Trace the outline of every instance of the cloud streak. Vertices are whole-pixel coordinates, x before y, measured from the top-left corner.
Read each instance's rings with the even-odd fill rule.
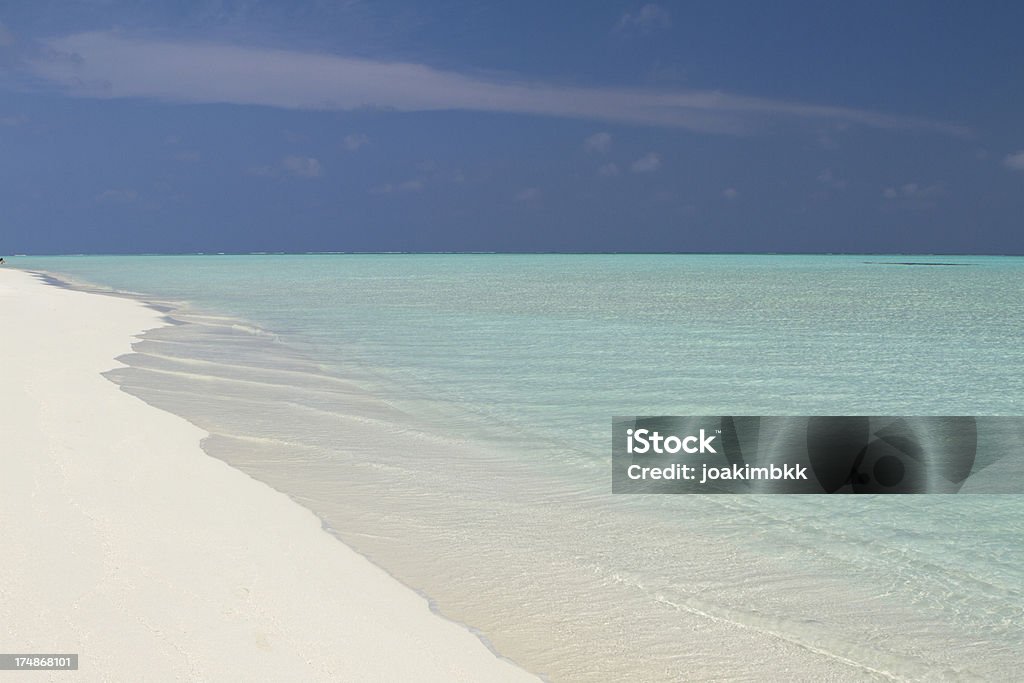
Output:
[[[659,5],[652,3],[645,5],[635,12],[628,12],[623,15],[616,27],[620,31],[626,31],[635,29],[645,32],[649,32],[656,29],[666,29],[672,26],[671,15],[667,10]]]
[[[943,194],[943,187],[940,183],[926,185],[916,182],[910,182],[897,187],[893,186],[884,188],[882,194],[887,206],[918,211],[926,210],[935,208],[937,201]]]
[[[285,171],[292,175],[300,177],[311,178],[319,177],[322,172],[322,166],[318,159],[309,157],[289,156],[284,158],[282,164]]]
[[[589,152],[593,152],[602,154],[606,153],[610,148],[612,140],[612,136],[607,132],[598,132],[586,138],[583,145],[585,150]]]
[[[1024,171],[1024,149],[1015,153],[1008,155],[1004,160],[1004,164],[1008,169],[1020,171]]]
[[[454,110],[513,113],[679,128],[712,133],[745,133],[777,121],[835,122],[881,129],[928,131],[963,136],[970,131],[957,125],[852,108],[798,103],[715,92],[563,86],[551,83],[504,80],[441,70],[417,63],[379,61],[323,54],[216,44],[141,40],[113,32],[89,32],[48,40],[42,54],[26,61],[32,76],[72,96],[88,98],[139,98],[181,103],[225,103],[302,110],[341,110],[376,109],[412,112]]]
[[[630,168],[633,173],[647,173],[657,171],[661,166],[661,159],[660,155],[654,152],[650,152],[633,162]]]
[[[366,145],[370,144],[370,140],[368,136],[360,133],[361,134],[350,134],[345,136],[343,140],[343,147],[349,151],[355,151]]]
[[[15,41],[13,34],[8,30],[2,22],[0,22],[0,47],[7,47],[13,45]]]

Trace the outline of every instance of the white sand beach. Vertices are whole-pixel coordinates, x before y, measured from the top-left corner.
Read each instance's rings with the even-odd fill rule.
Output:
[[[498,658],[470,631],[431,612],[426,600],[322,530],[317,517],[285,496],[204,453],[199,444],[205,433],[181,418],[159,410],[122,391],[99,373],[117,366],[116,356],[129,352],[133,334],[164,324],[159,313],[131,300],[79,292],[46,285],[27,272],[0,269],[0,355],[5,361],[0,383],[0,450],[4,464],[0,483],[0,651],[11,653],[78,653],[79,671],[30,674],[37,680],[274,680],[330,681],[351,680],[533,680],[510,662]]]

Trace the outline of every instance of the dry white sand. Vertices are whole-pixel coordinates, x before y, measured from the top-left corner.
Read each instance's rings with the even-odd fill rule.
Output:
[[[316,517],[287,497],[204,454],[198,443],[206,434],[179,417],[154,408],[120,390],[99,374],[118,365],[114,358],[130,350],[131,336],[162,324],[159,314],[134,301],[66,290],[41,283],[28,273],[0,269],[0,524],[0,653],[79,653],[79,672],[17,673],[3,677],[68,680],[319,681],[533,680],[515,666],[496,657],[469,631],[432,613],[425,600],[322,530]]]

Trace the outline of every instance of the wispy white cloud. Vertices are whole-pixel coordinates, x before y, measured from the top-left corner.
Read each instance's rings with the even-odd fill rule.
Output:
[[[15,41],[13,34],[8,30],[4,24],[0,21],[0,47],[5,47],[13,45]]]
[[[597,171],[598,175],[605,177],[612,177],[620,175],[620,170],[617,164],[610,162],[600,166]]]
[[[733,95],[712,91],[571,87],[541,82],[511,81],[440,70],[422,64],[368,60],[324,54],[212,44],[140,40],[113,32],[79,33],[48,41],[43,55],[26,61],[32,75],[72,96],[96,98],[143,98],[186,103],[227,103],[311,110],[379,109],[405,111],[463,110],[516,113],[686,128],[703,132],[744,133],[777,119],[848,123],[877,128],[927,130],[951,134],[966,134],[965,128],[945,123],[844,107],[808,104]]]
[[[593,152],[603,154],[609,150],[612,142],[612,136],[607,132],[598,132],[586,138],[583,145],[584,149],[589,152]]]
[[[244,169],[245,173],[252,176],[274,178],[284,175],[289,175],[302,178],[317,178],[323,174],[323,166],[317,158],[294,155],[290,155],[283,158],[278,165],[263,164],[250,166]]]
[[[845,133],[849,130],[850,126],[849,122],[841,120],[825,121],[819,126],[815,135],[817,146],[824,151],[834,152],[841,147],[840,140]]]
[[[615,28],[620,31],[638,30],[644,32],[648,32],[658,29],[666,29],[672,26],[671,15],[667,9],[655,3],[647,3],[636,11],[624,13]]]
[[[541,198],[542,192],[539,188],[533,187],[529,187],[523,189],[516,194],[515,199],[520,202],[530,202],[535,201]]]
[[[370,140],[368,136],[359,132],[358,134],[350,134],[345,136],[342,143],[344,148],[349,151],[355,151],[366,145],[370,144]]]
[[[654,152],[649,152],[632,163],[630,170],[634,173],[645,173],[657,171],[661,166],[661,159],[660,155]]]
[[[1024,149],[1015,153],[1008,155],[1004,160],[1004,165],[1011,170],[1024,171]]]
[[[722,191],[722,197],[729,201],[733,201],[739,198],[739,193],[737,189],[733,187],[728,187]]]
[[[907,209],[920,210],[935,208],[936,200],[944,193],[944,187],[940,183],[930,184],[923,184],[916,182],[910,182],[899,186],[891,186],[883,189],[882,194],[888,206]]]
[[[818,182],[830,188],[841,190],[847,188],[847,181],[836,176],[831,169],[824,169],[817,177]]]
[[[122,204],[134,202],[138,197],[138,193],[132,189],[109,189],[95,196],[96,201],[100,203],[118,204]]]
[[[6,116],[0,117],[0,126],[17,126],[28,122],[27,117],[20,115],[16,115],[14,116]]]
[[[310,178],[319,177],[322,172],[322,165],[316,158],[295,156],[288,156],[283,160],[282,164],[285,171],[292,175],[302,177]]]
[[[940,184],[925,185],[915,182],[910,182],[898,187],[888,187],[883,190],[883,197],[890,199],[930,199],[939,196],[942,192],[942,188]]]
[[[175,160],[187,163],[195,163],[201,161],[201,152],[194,150],[183,150],[175,153],[173,156]]]

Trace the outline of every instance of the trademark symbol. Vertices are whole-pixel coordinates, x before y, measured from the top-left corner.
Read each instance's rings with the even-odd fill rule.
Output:
[[[718,434],[722,434],[722,430],[718,429],[716,429],[716,433]]]

